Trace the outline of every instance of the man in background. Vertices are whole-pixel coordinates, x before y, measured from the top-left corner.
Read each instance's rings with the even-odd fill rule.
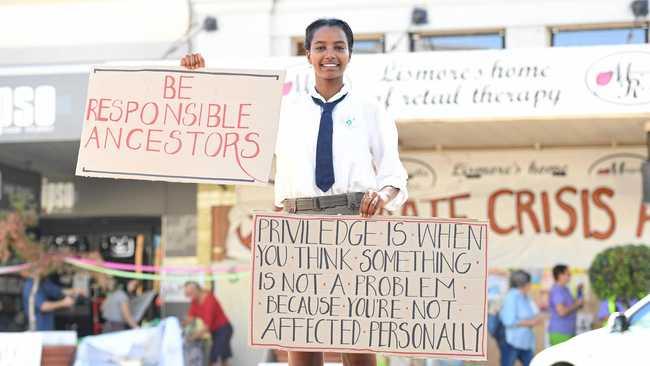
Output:
[[[550,339],[550,344],[555,345],[563,342],[575,336],[576,332],[577,311],[583,306],[583,300],[581,294],[581,285],[578,289],[579,295],[577,299],[574,298],[567,286],[571,279],[571,275],[568,266],[561,264],[557,264],[553,269],[553,277],[555,282],[550,291],[549,296],[549,304],[550,318],[548,330]]]
[[[39,269],[35,268],[28,278],[24,281],[22,296],[28,320],[28,330],[33,331],[50,331],[55,330],[54,319],[54,311],[73,307],[75,303],[75,297],[84,295],[82,291],[77,289],[64,289],[57,285],[46,277],[42,277]]]
[[[206,326],[204,332],[210,332],[212,339],[212,346],[210,354],[210,361],[213,366],[219,365],[224,366],[228,366],[228,361],[232,356],[232,352],[230,344],[233,333],[233,329],[221,306],[211,291],[204,290],[197,282],[191,281],[185,283],[184,288],[185,296],[191,300],[188,316],[184,323],[186,325],[196,318],[200,318]],[[201,337],[206,334],[197,334],[196,337]]]

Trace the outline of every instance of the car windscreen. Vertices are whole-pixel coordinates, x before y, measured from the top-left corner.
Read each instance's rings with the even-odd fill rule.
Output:
[[[630,328],[639,328],[650,329],[650,303],[647,303],[632,315],[630,319]]]

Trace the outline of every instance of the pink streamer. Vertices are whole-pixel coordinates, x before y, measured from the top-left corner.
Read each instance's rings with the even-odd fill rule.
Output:
[[[27,263],[23,264],[8,266],[4,266],[0,267],[0,275],[9,274],[19,272],[23,270],[27,269],[32,266],[31,265],[30,263]]]
[[[227,267],[213,268],[205,266],[195,266],[191,265],[181,266],[165,266],[161,267],[157,266],[143,265],[139,266],[132,264],[102,261],[102,262],[90,259],[80,258],[71,258],[86,264],[100,266],[106,268],[133,271],[139,271],[157,273],[233,273],[245,271],[249,269],[244,266]]]

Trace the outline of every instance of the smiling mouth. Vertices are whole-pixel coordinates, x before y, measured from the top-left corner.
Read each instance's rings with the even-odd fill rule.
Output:
[[[336,64],[330,63],[324,63],[326,64],[321,64],[321,67],[326,68],[336,68],[340,65]]]

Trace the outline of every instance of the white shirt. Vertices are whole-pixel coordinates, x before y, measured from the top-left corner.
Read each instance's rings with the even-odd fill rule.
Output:
[[[315,184],[315,173],[316,148],[322,108],[312,100],[312,96],[325,102],[324,98],[313,89],[308,97],[304,95],[284,98],[281,112],[276,149],[275,205],[282,208],[282,201],[287,198],[311,197],[381,189],[387,185],[399,188],[399,194],[387,204],[386,209],[393,211],[400,207],[407,199],[407,174],[399,158],[397,129],[393,120],[378,102],[354,93],[346,86],[329,100],[334,101],[347,93],[345,99],[338,103],[333,111],[333,162],[335,181],[333,185],[327,192],[322,192]]]

